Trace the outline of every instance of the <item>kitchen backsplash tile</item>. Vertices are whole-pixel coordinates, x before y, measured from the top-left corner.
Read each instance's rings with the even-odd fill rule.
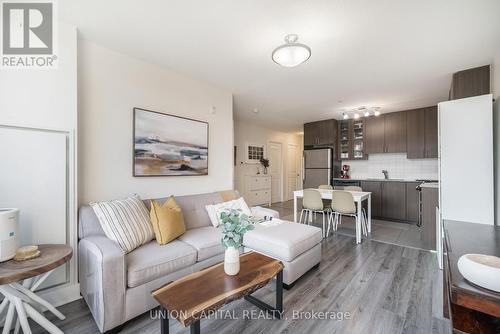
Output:
[[[382,170],[387,170],[390,178],[417,179],[438,179],[438,159],[408,159],[405,153],[401,154],[370,154],[368,160],[356,160],[342,161],[342,164],[350,165],[350,174],[352,178],[383,178]]]

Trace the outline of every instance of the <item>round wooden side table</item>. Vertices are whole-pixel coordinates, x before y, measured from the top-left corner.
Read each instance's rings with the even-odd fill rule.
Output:
[[[32,333],[28,322],[28,316],[50,333],[57,334],[64,333],[44,316],[40,309],[45,308],[62,320],[66,317],[47,301],[38,296],[35,292],[40,285],[46,280],[55,269],[70,260],[73,254],[72,248],[66,245],[48,244],[38,246],[41,253],[39,257],[29,260],[19,262],[12,260],[0,263],[0,292],[5,297],[0,305],[0,316],[6,308],[7,310],[4,326],[2,333],[9,333],[15,320],[16,320],[14,334],[18,333],[21,326],[23,333]]]

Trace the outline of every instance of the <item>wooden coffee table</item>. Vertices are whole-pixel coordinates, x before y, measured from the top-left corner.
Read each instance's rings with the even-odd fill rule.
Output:
[[[234,276],[225,275],[223,262],[170,283],[151,293],[165,311],[161,320],[161,334],[169,334],[168,314],[176,319],[185,327],[190,326],[192,334],[200,333],[200,319],[208,314],[233,301],[243,297],[248,301],[260,308],[271,313],[275,318],[281,318],[283,310],[283,265],[280,261],[255,252],[250,252],[240,256],[240,272]],[[276,306],[273,307],[250,295],[271,281],[276,275]]]
[[[55,269],[71,259],[73,253],[72,248],[66,245],[48,244],[38,246],[41,253],[39,257],[32,259],[19,262],[12,260],[0,263],[0,293],[5,297],[0,305],[0,315],[7,309],[3,333],[9,333],[15,319],[15,333],[18,333],[20,327],[24,333],[32,333],[28,321],[28,317],[35,321],[48,332],[54,334],[62,334],[63,332],[47,319],[44,316],[39,310],[45,308],[62,320],[66,317],[47,301],[34,293]]]

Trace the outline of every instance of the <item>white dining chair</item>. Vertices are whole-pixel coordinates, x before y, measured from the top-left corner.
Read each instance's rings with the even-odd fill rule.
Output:
[[[330,232],[330,229],[337,230],[338,226],[341,222],[341,216],[349,216],[354,217],[357,221],[358,217],[356,208],[356,204],[354,200],[353,195],[349,191],[343,190],[345,191],[337,191],[333,194],[331,209],[332,207],[332,213],[329,218],[327,231],[326,236],[329,236]],[[366,236],[367,232],[366,228],[362,227],[364,236]],[[359,219],[363,219],[360,216]],[[361,225],[363,226],[363,222]]]
[[[313,189],[305,189],[303,193],[303,199],[302,208],[299,220],[299,223],[306,223],[309,225],[313,218],[316,213],[322,214],[322,236],[325,237],[326,219],[324,218],[328,218],[327,210],[325,210],[320,191]]]
[[[362,224],[363,234],[366,236],[368,232],[367,223],[367,216],[366,211],[364,207],[362,207],[362,218],[361,222]],[[346,191],[361,192],[363,191],[361,187],[357,186],[348,186],[344,187],[345,192]]]
[[[322,199],[324,206],[324,207],[327,211],[329,215],[329,213],[331,209],[331,200],[329,199]],[[323,184],[325,185],[320,185],[319,184],[318,189],[329,190],[333,190],[333,188],[332,186],[328,184]]]

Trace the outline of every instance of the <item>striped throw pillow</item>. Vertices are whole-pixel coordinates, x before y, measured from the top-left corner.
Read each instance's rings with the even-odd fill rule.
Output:
[[[106,236],[117,243],[123,252],[126,254],[138,247],[152,240],[154,236],[154,233],[147,208],[137,195],[125,199],[90,203],[103,229]]]

